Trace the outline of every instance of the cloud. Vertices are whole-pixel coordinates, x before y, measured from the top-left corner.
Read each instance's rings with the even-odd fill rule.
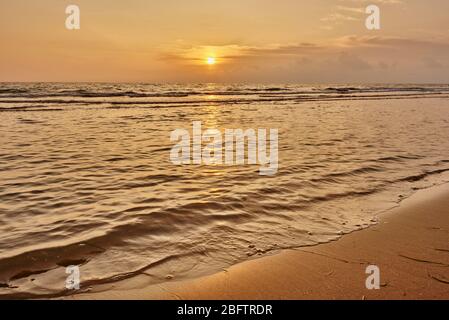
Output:
[[[275,44],[253,45],[241,43],[231,43],[219,45],[202,45],[173,47],[163,55],[162,60],[168,60],[167,65],[199,78],[204,78],[205,59],[209,54],[217,57],[217,64],[214,68],[214,73],[209,73],[208,76],[215,74],[216,78],[210,79],[233,82],[260,81],[314,82],[337,82],[343,79],[347,82],[399,82],[403,81],[414,82],[449,81],[445,67],[449,65],[449,39],[440,38],[435,39],[375,36],[360,36],[350,35],[313,43],[308,42],[287,44]]]
[[[237,44],[215,45],[203,45],[184,47],[179,47],[171,48],[169,52],[165,52],[161,57],[162,60],[177,60],[182,63],[201,64],[208,57],[212,56],[216,58],[219,63],[226,63],[241,59],[248,58],[294,56],[307,54],[321,50],[324,47],[311,43],[298,43],[300,44],[281,45],[277,44],[273,44],[262,46],[254,46]]]
[[[337,8],[339,10],[353,13],[364,14],[365,12],[364,8],[360,7],[350,7],[338,5]]]
[[[449,39],[445,38],[435,39],[431,40],[427,39],[396,37],[370,36],[355,36],[352,35],[348,36],[342,37],[336,40],[336,43],[341,46],[360,47],[383,47],[387,48],[395,47],[400,49],[411,48],[423,50],[432,49],[449,50]]]
[[[338,60],[341,65],[347,68],[353,69],[364,70],[371,69],[371,65],[368,62],[353,54],[349,54],[345,52],[344,52],[339,55]]]
[[[321,21],[326,22],[331,22],[336,23],[344,21],[355,21],[360,20],[352,16],[343,14],[341,13],[332,13],[327,16],[321,19]]]
[[[395,5],[404,3],[401,0],[340,0],[338,1],[344,4],[338,5],[332,9],[335,11],[320,19],[323,22],[329,23],[333,25],[331,25],[320,27],[328,30],[334,29],[334,26],[343,24],[344,22],[361,21],[365,15],[365,11],[367,6],[371,4],[385,4],[389,5],[391,4]]]
[[[436,39],[432,40],[397,37],[367,36],[361,36],[349,35],[343,37],[332,39],[318,43],[305,42],[294,44],[268,44],[259,46],[239,44],[208,45],[180,46],[176,46],[166,49],[161,58],[164,60],[177,60],[184,62],[196,63],[201,62],[209,56],[213,56],[222,62],[232,62],[230,61],[246,58],[279,58],[295,56],[310,56],[324,54],[336,54],[342,50],[349,51],[361,50],[365,52],[370,52],[376,53],[383,52],[388,56],[391,52],[405,51],[409,54],[423,52],[430,52],[437,51],[442,54],[449,54],[449,39]]]

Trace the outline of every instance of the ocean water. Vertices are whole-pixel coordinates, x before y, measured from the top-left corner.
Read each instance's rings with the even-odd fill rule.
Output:
[[[416,190],[447,181],[449,168],[449,85],[319,85],[199,85],[2,83],[0,91],[0,297],[47,297],[74,293],[65,289],[66,266],[80,265],[82,291],[97,283],[108,283],[143,274],[147,275],[149,283],[180,280],[215,272],[239,262],[290,248],[312,245],[337,239],[344,234],[373,225],[381,212],[393,207]],[[202,121],[203,128],[231,129],[274,128],[279,129],[279,169],[275,176],[259,176],[259,165],[190,165],[176,166],[170,162],[170,132],[175,129],[190,129],[193,121]]]

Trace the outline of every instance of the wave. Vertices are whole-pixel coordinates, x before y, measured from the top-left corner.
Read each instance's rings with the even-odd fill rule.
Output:
[[[231,213],[222,214],[218,212],[231,212],[238,208],[244,208],[237,198],[224,197],[213,201],[206,201],[196,202],[155,211],[156,206],[150,204],[156,204],[161,200],[144,201],[138,205],[119,211],[110,214],[108,220],[124,219],[132,213],[134,219],[138,218],[137,222],[125,222],[100,235],[90,237],[80,241],[76,241],[67,245],[29,251],[0,260],[0,282],[5,287],[15,287],[15,281],[45,273],[56,268],[75,264],[81,266],[94,260],[96,256],[103,254],[112,248],[116,250],[126,246],[126,240],[149,234],[153,236],[175,234],[180,230],[194,228],[204,228],[227,221],[237,225],[253,220],[256,216],[247,212]],[[449,168],[441,168],[399,178],[395,180],[389,180],[364,190],[356,189],[340,192],[330,192],[320,195],[304,196],[302,202],[295,205],[295,210],[304,210],[312,205],[316,205],[325,202],[331,202],[339,199],[358,198],[381,192],[390,185],[400,182],[416,182],[432,175],[448,172]],[[167,256],[134,270],[108,277],[85,281],[83,285],[101,284],[120,280],[137,275],[172,259],[195,254],[191,252],[184,253]],[[367,166],[345,172],[328,174],[319,179],[313,179],[309,182],[331,181],[335,177],[358,175],[381,171],[378,166]],[[282,193],[279,188],[261,188],[254,197],[262,197],[266,195]],[[0,296],[9,298],[20,297],[46,297],[46,295],[38,294],[13,293]],[[283,207],[278,204],[262,206],[259,214],[264,213],[269,217],[271,210]],[[129,183],[117,187],[118,191],[125,188],[141,187],[146,179],[142,178],[141,184]],[[176,177],[161,175],[160,179],[167,182],[176,180]],[[63,295],[67,291],[61,291],[50,295]],[[387,157],[397,159],[403,157]],[[290,210],[294,207],[285,207]]]
[[[436,94],[422,94],[424,95],[410,94],[382,95],[367,95],[363,96],[353,95],[337,95],[324,97],[290,96],[261,97],[257,98],[241,99],[224,99],[186,100],[170,100],[166,101],[142,100],[124,100],[120,101],[110,100],[69,100],[47,99],[25,100],[16,100],[0,99],[0,104],[30,104],[37,103],[46,108],[37,108],[32,105],[28,106],[6,107],[0,107],[0,112],[40,111],[46,111],[48,105],[68,106],[75,105],[87,107],[92,106],[102,106],[105,108],[117,108],[129,106],[137,107],[146,105],[157,108],[210,105],[211,104],[233,105],[242,104],[261,103],[290,102],[294,103],[315,102],[353,101],[395,100],[412,99],[425,99],[438,97],[444,99],[449,98],[449,94],[443,96],[441,92]],[[61,108],[51,108],[50,111],[61,111]]]
[[[6,88],[0,88],[0,98],[30,98],[34,99],[43,98],[73,97],[90,98],[111,98],[115,97],[124,98],[184,98],[192,96],[242,96],[260,94],[293,95],[301,95],[334,94],[332,93],[343,94],[384,93],[406,92],[417,93],[449,93],[449,86],[444,85],[408,86],[401,85],[397,86],[345,86],[325,87],[315,86],[309,87],[297,85],[283,86],[264,86],[260,87],[242,86],[216,86],[212,90],[207,87],[195,86],[189,88],[185,86],[180,91],[179,86],[155,86],[133,85],[139,87],[139,90],[135,90],[132,85],[117,86],[113,87],[102,85],[56,85],[34,84],[24,85],[26,88],[15,86],[8,88],[8,85],[3,84]]]
[[[145,273],[150,281],[164,282],[168,273],[182,279],[225,267],[263,253],[286,248],[295,248],[334,240],[344,234],[369,226],[379,211],[395,205],[415,190],[445,180],[449,171],[448,144],[449,119],[446,110],[449,87],[408,85],[394,86],[325,85],[321,86],[273,85],[131,85],[57,84],[11,85],[0,85],[0,109],[4,117],[0,130],[2,145],[0,156],[2,212],[0,218],[0,298],[32,298],[57,297],[68,293],[58,281],[65,276],[65,267],[72,264],[81,266],[84,289],[94,284],[112,282]],[[169,160],[171,131],[176,128],[186,128],[193,118],[221,128],[279,128],[280,166],[276,177],[258,176],[258,166],[173,166]],[[41,111],[67,111],[53,114]]]

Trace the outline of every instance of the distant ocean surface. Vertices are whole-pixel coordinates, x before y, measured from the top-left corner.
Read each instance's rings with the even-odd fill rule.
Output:
[[[47,297],[65,294],[66,265],[81,265],[81,291],[94,284],[111,282],[144,274],[150,283],[179,280],[215,272],[239,262],[283,249],[312,245],[337,239],[342,235],[376,223],[378,214],[396,205],[416,190],[449,181],[449,98],[449,85],[222,85],[74,84],[46,83],[24,84],[0,83],[0,297]],[[203,128],[232,129],[279,128],[279,170],[275,176],[259,176],[259,165],[221,166],[192,165],[176,166],[170,162],[170,131],[180,128],[190,130],[193,121],[202,121]]]

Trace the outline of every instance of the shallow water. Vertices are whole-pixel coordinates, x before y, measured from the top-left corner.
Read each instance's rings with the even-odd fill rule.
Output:
[[[413,191],[445,180],[444,172],[449,171],[449,86],[293,86],[258,86],[106,84],[0,84],[0,296],[60,295],[65,293],[65,267],[72,264],[80,265],[83,289],[94,283],[111,282],[145,272],[153,283],[167,281],[167,276],[182,279],[217,271],[237,262],[279,250],[330,241],[344,234],[374,224],[379,212],[395,205]],[[170,131],[179,128],[191,129],[192,121],[202,121],[204,128],[279,128],[279,170],[275,176],[259,176],[259,165],[221,166],[173,165],[170,161]]]

